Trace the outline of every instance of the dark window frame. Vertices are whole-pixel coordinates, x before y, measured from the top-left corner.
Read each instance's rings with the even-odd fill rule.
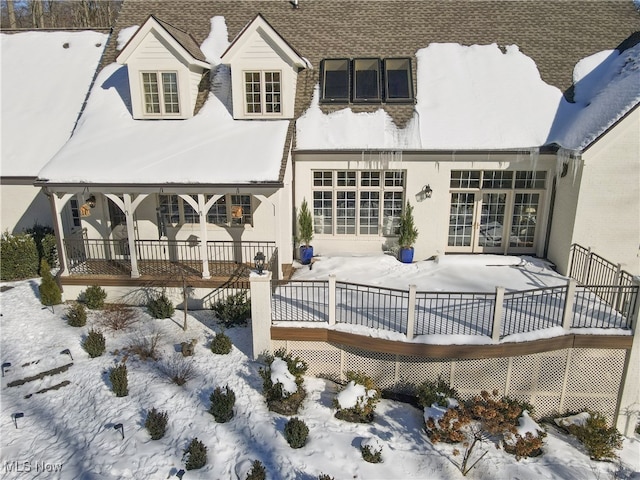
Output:
[[[381,59],[372,57],[362,57],[351,59],[351,67],[352,71],[351,80],[351,95],[352,103],[382,103],[384,98],[382,87],[382,63]],[[359,86],[358,77],[358,71],[368,72],[373,70],[367,69],[358,70],[356,66],[357,62],[374,62],[378,66],[375,70],[376,74],[376,84],[377,96],[364,96],[358,94],[358,90],[363,88]]]
[[[321,86],[320,99],[322,103],[332,103],[345,104],[350,102],[350,93],[351,89],[350,87],[352,82],[351,77],[351,60],[347,58],[328,58],[321,61],[320,75],[321,77]],[[326,66],[328,62],[347,62],[346,74],[347,74],[346,84],[344,84],[346,96],[342,97],[338,96],[331,97],[326,94],[327,86],[326,73],[329,71],[337,72],[342,70],[327,70]]]
[[[384,91],[384,101],[387,103],[413,103],[415,100],[415,96],[413,82],[413,76],[412,71],[413,65],[410,57],[389,57],[382,60],[383,83]],[[389,71],[396,71],[399,69],[389,69],[387,66],[388,62],[393,62],[408,61],[407,77],[408,75],[407,81],[408,97],[396,97],[390,98],[389,93],[390,90],[389,85]]]

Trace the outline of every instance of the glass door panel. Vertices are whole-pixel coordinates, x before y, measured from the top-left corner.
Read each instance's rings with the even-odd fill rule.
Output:
[[[449,224],[448,247],[472,247],[475,193],[451,193],[450,220]],[[467,250],[463,248],[460,250]]]
[[[510,247],[525,248],[531,248],[535,246],[535,240],[540,197],[539,193],[516,193],[515,198],[513,212],[510,242]]]
[[[503,243],[505,212],[507,201],[507,193],[482,193],[482,203],[478,236],[478,246],[483,247],[501,247]]]

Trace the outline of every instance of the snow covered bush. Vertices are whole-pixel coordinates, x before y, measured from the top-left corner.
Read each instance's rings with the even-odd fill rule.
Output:
[[[111,382],[112,386],[112,390],[117,397],[123,397],[128,395],[128,387],[127,368],[124,363],[114,367],[110,371],[109,378]]]
[[[81,327],[86,325],[87,314],[86,309],[84,305],[80,303],[72,303],[68,308],[66,312],[67,321],[68,325],[75,327]]]
[[[207,462],[207,447],[201,441],[196,438],[193,438],[184,453],[183,460],[186,456],[185,466],[186,470],[192,470],[202,468]]]
[[[341,392],[340,391],[334,400],[334,406],[337,410],[335,414],[336,418],[356,423],[369,423],[373,421],[375,407],[380,398],[380,392],[371,378],[361,372],[346,372],[348,383]]]
[[[506,433],[504,437],[504,450],[508,453],[515,454],[517,461],[522,458],[535,457],[542,454],[542,450],[543,440],[546,436],[546,432],[530,417],[528,411],[524,410],[518,420],[519,424],[516,433]]]
[[[221,332],[215,336],[211,342],[211,346],[210,346],[212,353],[217,354],[224,355],[230,353],[232,346],[232,341],[227,335]]]
[[[609,427],[605,418],[601,413],[588,410],[575,415],[554,419],[555,423],[577,437],[585,447],[589,455],[592,460],[605,460],[609,461],[617,458],[615,451],[622,448],[622,436],[615,427]]]
[[[156,298],[150,300],[147,305],[147,308],[150,315],[157,319],[170,318],[174,314],[175,310],[174,306],[168,298],[164,292]]]
[[[466,432],[462,429],[470,424],[471,418],[464,406],[460,406],[457,401],[452,401],[449,405],[444,407],[434,404],[430,407],[425,407],[424,412],[425,426],[425,430],[430,440],[434,443],[440,442],[451,443],[456,443],[463,442],[466,438]]]
[[[293,415],[297,413],[300,406],[306,395],[303,385],[303,375],[306,371],[308,367],[305,361],[298,358],[294,358],[291,353],[286,354],[284,350],[280,348],[273,356],[269,356],[265,359],[267,364],[265,368],[261,368],[259,372],[263,380],[263,391],[269,410],[286,415]]]
[[[244,325],[251,314],[251,303],[247,296],[246,292],[243,291],[238,293],[227,296],[224,300],[219,301],[212,305],[212,309],[223,325],[227,327],[238,325]]]
[[[448,406],[448,399],[460,400],[457,391],[451,387],[439,377],[437,381],[426,381],[419,385],[416,392],[418,403],[422,408],[430,407],[435,404],[445,407]]]
[[[252,468],[247,475],[246,480],[266,480],[266,470],[263,464],[258,460],[254,460],[252,464]]]
[[[334,478],[327,474],[322,473],[318,476],[318,480],[335,480]]]
[[[152,440],[157,440],[162,438],[165,434],[168,421],[168,413],[164,411],[157,411],[154,406],[148,413],[145,422],[145,427],[149,433]]]
[[[295,449],[302,448],[305,444],[308,436],[309,430],[304,421],[296,417],[292,417],[287,423],[284,428],[284,435],[290,447]]]
[[[473,418],[480,421],[484,430],[493,435],[503,435],[507,433],[517,434],[518,421],[524,410],[533,415],[533,406],[525,402],[510,398],[505,396],[501,397],[498,396],[498,391],[494,390],[491,395],[486,391],[482,391],[480,395],[473,398],[469,403],[469,408]]]
[[[105,339],[104,335],[99,331],[90,329],[87,336],[82,343],[82,347],[88,353],[91,358],[95,358],[101,356],[104,352],[106,348]]]
[[[88,287],[84,293],[83,293],[82,297],[87,307],[92,310],[98,310],[104,308],[104,303],[107,297],[107,294],[103,288],[98,285],[93,285]]]
[[[182,355],[176,354],[163,362],[162,366],[162,370],[169,380],[170,380],[175,384],[179,386],[185,385],[190,380],[196,376],[196,371],[193,362],[185,359]]]
[[[149,333],[145,333],[139,330],[134,333],[132,340],[126,349],[126,350],[133,354],[138,355],[143,360],[151,359],[156,360],[159,358],[158,347],[161,337],[159,332],[155,331]],[[167,368],[170,365],[166,365]]]
[[[210,406],[209,411],[213,416],[217,423],[225,423],[229,421],[233,418],[234,414],[233,408],[235,404],[236,398],[234,391],[226,385],[224,389],[216,387],[214,391],[210,396]]]
[[[370,463],[382,463],[382,445],[378,439],[374,437],[370,437],[362,440],[360,447],[361,453],[364,460]]]

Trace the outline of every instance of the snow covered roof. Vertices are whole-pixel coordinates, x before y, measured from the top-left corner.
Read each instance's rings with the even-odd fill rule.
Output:
[[[70,136],[88,91],[108,38],[108,34],[92,31],[38,31],[0,35],[2,65],[0,107],[1,117],[1,172],[2,177],[15,176],[35,177],[40,169],[64,144]]]
[[[298,9],[281,0],[190,2],[187,10],[176,2],[142,1],[124,2],[115,35],[132,30],[152,13],[194,36],[208,61],[212,63],[212,93],[194,119],[178,121],[133,121],[127,109],[126,74],[111,64],[117,55],[114,42],[108,47],[101,75],[74,137],[39,175],[50,182],[146,183],[239,183],[279,181],[292,133],[287,121],[235,121],[231,120],[229,71],[217,64],[227,45],[259,14],[313,66],[298,73],[297,93],[295,150],[350,149],[380,149],[471,150],[532,148],[555,143],[576,150],[631,107],[639,86],[632,81],[632,61],[627,75],[603,75],[597,89],[576,87],[576,104],[569,101],[574,66],[582,60],[593,67],[604,56],[598,52],[614,48],[640,28],[640,16],[631,3],[603,1],[529,2],[495,1],[380,0],[375,2],[330,0],[300,2]],[[328,105],[318,102],[320,62],[326,58],[372,58],[411,57],[416,96],[416,104]],[[628,92],[621,101],[611,102],[612,90]],[[580,25],[585,34],[577,35],[566,25]],[[596,75],[579,74],[585,86]],[[638,53],[630,48],[624,58]],[[566,126],[576,118],[575,128]]]

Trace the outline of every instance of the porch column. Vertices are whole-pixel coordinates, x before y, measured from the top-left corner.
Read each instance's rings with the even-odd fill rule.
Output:
[[[65,245],[64,230],[62,224],[61,214],[66,204],[73,194],[66,193],[60,198],[55,193],[51,193],[50,197],[52,201],[54,229],[57,239],[58,257],[60,265],[60,276],[67,276],[70,274],[68,266],[68,260]]]
[[[267,202],[272,205],[273,212],[274,216],[274,223],[276,235],[275,236],[276,247],[279,253],[279,259],[283,251],[281,247],[282,247],[280,240],[280,221],[277,209],[275,203],[263,195],[253,195],[262,202]],[[278,271],[278,278],[283,278],[282,265],[279,260],[277,265]]]
[[[117,195],[111,194],[105,194],[105,196],[121,209],[125,215],[127,231],[127,238],[130,254],[131,276],[133,278],[139,278],[140,276],[137,263],[137,254],[135,242],[135,228],[133,220],[133,214],[142,201],[149,195],[147,194],[138,194],[136,198],[132,202],[132,194],[124,193],[122,201]]]

